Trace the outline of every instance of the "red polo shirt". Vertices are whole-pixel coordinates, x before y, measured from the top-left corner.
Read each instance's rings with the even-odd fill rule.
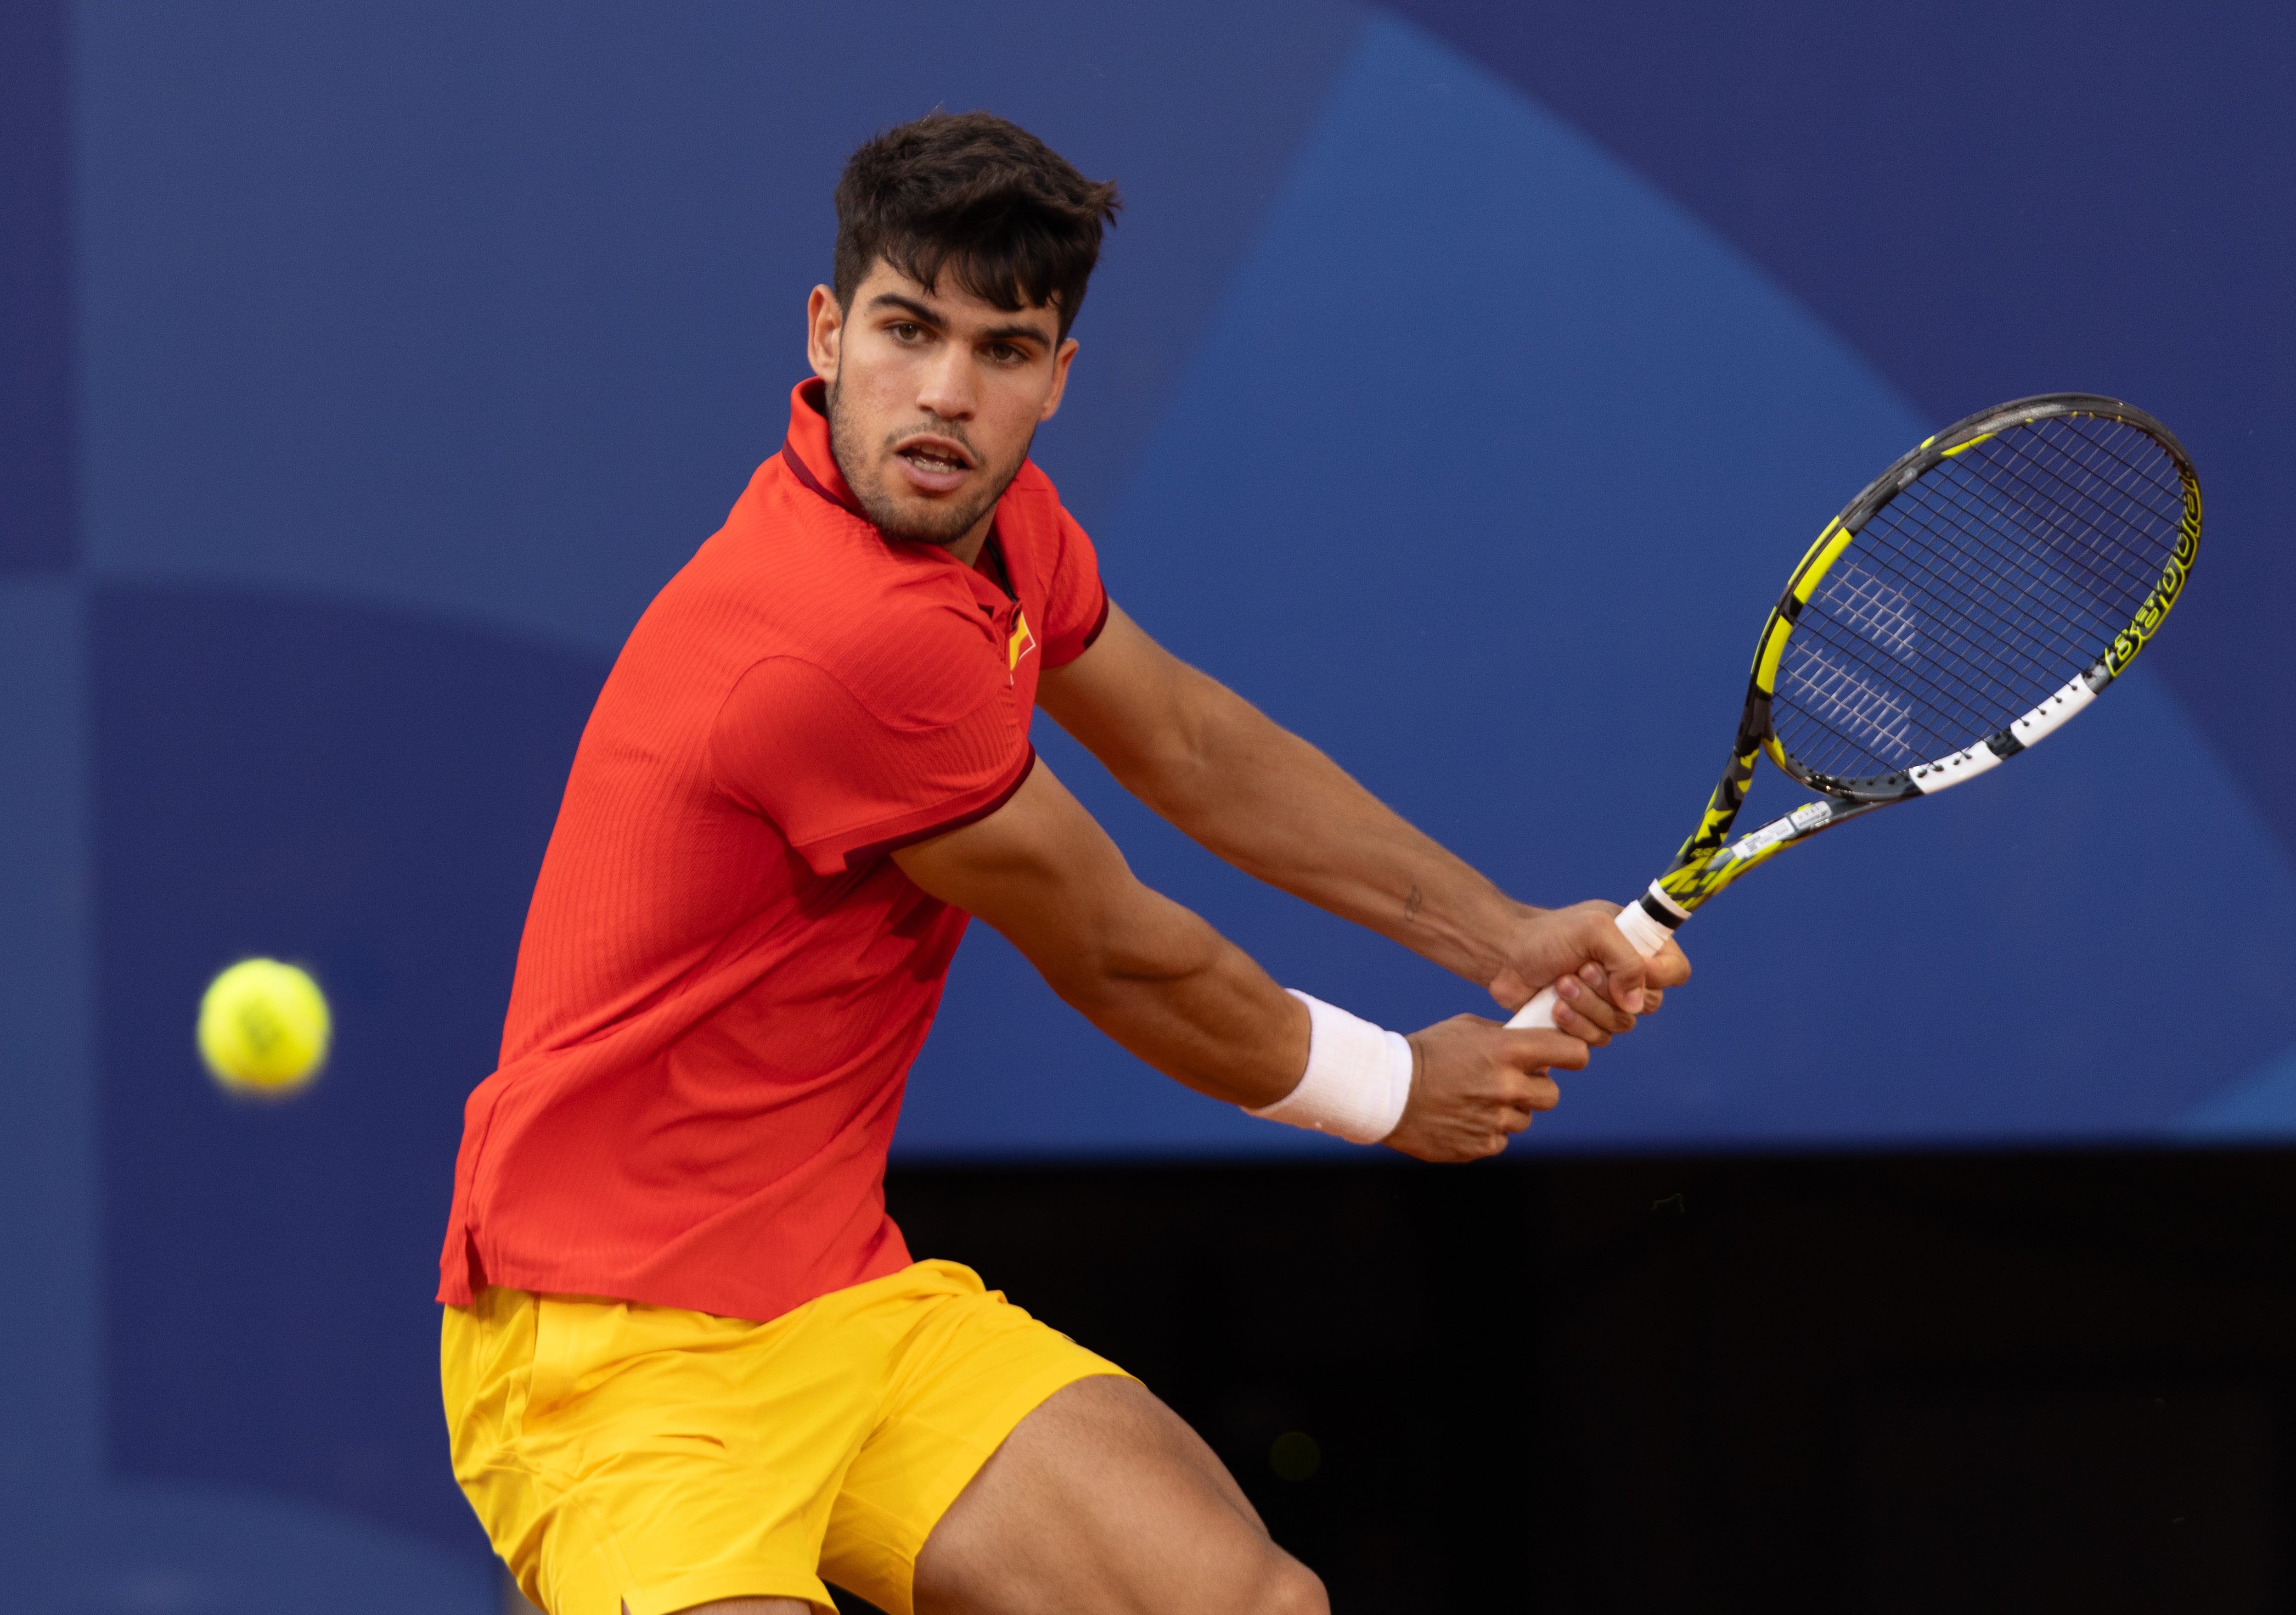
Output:
[[[651,604],[622,651],[585,729],[529,913],[497,1069],[468,1100],[438,1299],[463,1305],[479,1283],[604,1295],[765,1321],[820,1294],[895,1271],[912,1259],[884,1209],[881,1181],[908,1068],[926,1036],[967,916],[921,891],[885,854],[988,814],[1012,795],[1034,763],[1028,734],[1038,672],[1082,653],[1108,612],[1093,547],[1041,471],[1027,463],[999,502],[992,542],[1014,594],[936,546],[889,539],[860,514],[832,457],[817,381],[794,389],[786,446],[757,471],[726,521]]]

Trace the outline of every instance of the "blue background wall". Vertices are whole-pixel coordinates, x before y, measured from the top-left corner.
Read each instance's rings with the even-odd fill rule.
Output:
[[[492,1597],[484,1548],[443,1471],[427,1295],[463,1094],[488,1068],[523,907],[576,736],[623,633],[777,444],[807,289],[825,272],[836,167],[861,136],[938,104],[1012,115],[1129,199],[1084,317],[1072,403],[1038,444],[1128,609],[1529,899],[1629,894],[1653,873],[1710,782],[1758,616],[1804,538],[1883,462],[1947,420],[2015,394],[2079,387],[2132,398],[2178,427],[2209,490],[2205,556],[2173,629],[2096,716],[1991,781],[1795,855],[1700,919],[1697,986],[1571,1088],[1529,1151],[2296,1137],[2296,694],[2275,625],[2296,593],[2279,514],[2294,504],[2296,25],[2284,6],[2115,4],[1582,8],[1452,4],[947,9],[890,3],[861,20],[757,5],[16,3],[0,15],[0,1209],[13,1309],[0,1353],[0,1546],[17,1590],[62,1610],[287,1610],[323,1571],[341,1608],[479,1610]],[[1068,1014],[996,937],[975,932],[912,1088],[906,1158],[1313,1152],[1158,1080]],[[1226,872],[1123,799],[1078,750],[1040,731],[1045,755],[1108,821],[1145,875],[1221,923],[1285,979],[1403,1026],[1487,1005],[1474,989]],[[323,1084],[291,1107],[232,1107],[199,1074],[188,1032],[201,984],[250,951],[310,961],[337,1004],[340,1052]]]

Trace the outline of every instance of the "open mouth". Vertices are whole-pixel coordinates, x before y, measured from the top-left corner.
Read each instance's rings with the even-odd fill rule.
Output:
[[[967,450],[944,438],[920,436],[903,444],[893,452],[903,466],[902,475],[914,492],[931,498],[953,495],[966,487],[975,463]]]
[[[964,452],[949,445],[937,441],[914,442],[895,452],[919,471],[933,475],[959,475],[973,467],[972,461]]]

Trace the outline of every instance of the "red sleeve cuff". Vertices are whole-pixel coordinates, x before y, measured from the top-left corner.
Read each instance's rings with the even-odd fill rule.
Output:
[[[1079,656],[1095,642],[1106,627],[1111,611],[1111,601],[1103,585],[1098,611],[1090,627],[1075,644],[1074,648],[1056,656],[1051,647],[1046,652],[1046,667],[1052,668],[1063,667]]]
[[[828,840],[795,846],[816,873],[827,875],[849,870],[899,848],[971,824],[997,811],[1018,791],[1033,769],[1037,758],[1032,746],[1028,746],[1009,776],[972,798],[935,804],[932,808],[857,828]]]

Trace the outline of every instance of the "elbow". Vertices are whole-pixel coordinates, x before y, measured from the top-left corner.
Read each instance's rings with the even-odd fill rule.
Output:
[[[1039,971],[1062,1001],[1095,1021],[1144,993],[1153,995],[1172,989],[1206,968],[1207,960],[1144,956],[1133,948],[1112,947],[1068,955],[1055,962],[1038,962]]]
[[[1062,1001],[1095,1021],[1142,996],[1166,994],[1214,966],[1221,947],[1217,934],[1200,916],[1136,882],[1128,901],[1101,909],[1031,961]]]
[[[1214,751],[1201,735],[1178,736],[1155,754],[1137,759],[1119,779],[1119,783],[1163,820],[1188,832],[1207,820],[1218,799],[1222,770],[1217,767]]]

